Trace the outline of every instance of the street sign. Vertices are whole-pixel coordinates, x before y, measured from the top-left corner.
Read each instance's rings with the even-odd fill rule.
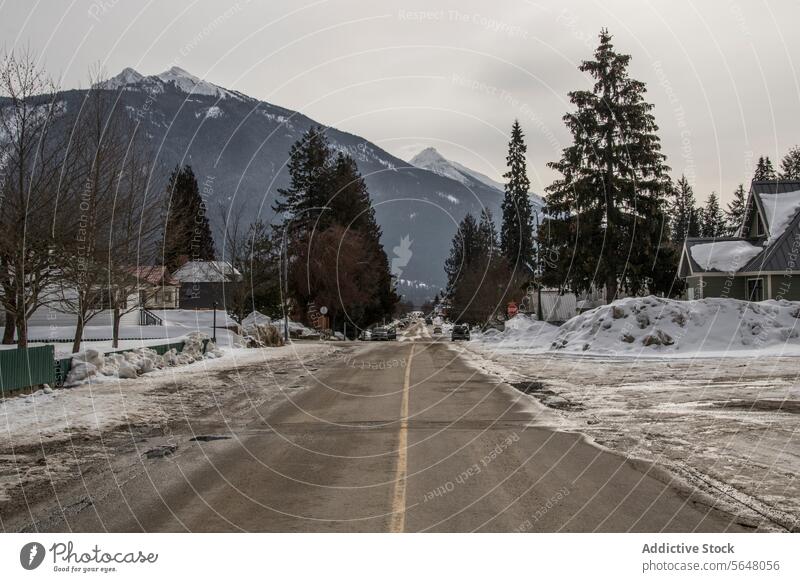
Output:
[[[507,314],[509,318],[515,316],[518,312],[518,306],[516,302],[509,302],[507,306]]]
[[[326,306],[322,306],[319,310],[322,315],[326,315],[328,313],[328,309]]]

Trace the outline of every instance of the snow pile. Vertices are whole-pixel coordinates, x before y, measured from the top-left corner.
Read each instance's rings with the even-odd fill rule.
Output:
[[[782,354],[800,350],[800,303],[784,301],[769,301],[754,303],[732,299],[712,298],[693,301],[680,301],[651,297],[623,299],[576,316],[563,325],[553,339],[551,349],[573,352],[604,354],[708,354],[723,355],[729,352],[740,354],[746,351]]]
[[[305,339],[319,339],[320,337],[319,331],[309,328],[302,324],[297,322],[289,321],[288,325],[290,337]]]
[[[253,311],[247,316],[242,320],[241,324],[243,328],[247,328],[256,325],[272,325],[273,323],[271,318],[263,314],[258,311]]]
[[[476,340],[481,343],[495,344],[499,343],[501,348],[518,348],[525,349],[537,346],[543,348],[550,346],[559,328],[552,324],[540,321],[526,314],[519,313],[506,322],[503,332],[497,329],[488,329],[480,334],[476,334]]]
[[[279,328],[272,324],[268,323],[259,323],[247,326],[243,329],[245,336],[242,343],[244,347],[276,347],[285,345],[282,333]]]
[[[89,349],[73,355],[71,368],[66,380],[66,385],[75,385],[95,379],[106,378],[132,379],[157,369],[187,364],[202,360],[221,357],[223,355],[214,344],[209,341],[205,355],[203,351],[203,342],[209,337],[205,334],[194,332],[185,336],[183,349],[180,353],[174,347],[162,356],[152,349],[145,347],[127,351],[104,354],[96,349]]]
[[[769,227],[769,235],[768,244],[774,243],[785,231],[800,210],[800,190],[790,192],[771,194],[761,194],[760,197]]]
[[[715,270],[723,272],[734,272],[738,270],[754,257],[760,253],[763,249],[746,241],[717,241],[708,243],[693,245],[690,249],[692,257],[704,271]]]

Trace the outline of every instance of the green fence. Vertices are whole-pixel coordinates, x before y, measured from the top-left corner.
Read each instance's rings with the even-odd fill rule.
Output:
[[[38,347],[29,348],[0,350],[0,393],[9,392],[31,386],[42,384],[54,385],[56,379],[54,363],[54,346],[47,345]]]
[[[62,386],[66,379],[72,366],[72,356],[54,360],[54,345],[45,346],[21,349],[0,350],[0,392],[8,392],[27,387],[46,383],[55,386]],[[179,341],[151,346],[145,346],[162,356],[170,350],[175,349],[178,353],[182,352],[185,346],[185,341]],[[108,355],[114,353],[122,353],[140,348],[131,348],[122,350],[114,350],[104,353]],[[210,340],[204,339],[202,353],[205,354]]]

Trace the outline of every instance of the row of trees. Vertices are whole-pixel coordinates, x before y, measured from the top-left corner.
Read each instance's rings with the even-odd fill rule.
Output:
[[[486,320],[505,304],[508,290],[515,294],[532,284],[582,292],[604,287],[607,301],[613,301],[621,291],[631,294],[649,293],[676,295],[683,290],[676,270],[684,240],[690,236],[717,237],[733,234],[741,222],[747,194],[741,184],[725,210],[714,192],[702,207],[697,206],[692,188],[684,176],[673,185],[660,143],[652,105],[645,100],[646,85],[628,75],[630,56],[617,53],[607,30],[602,30],[592,59],[583,62],[578,68],[595,80],[592,88],[568,93],[575,110],[562,118],[572,136],[572,144],[563,150],[560,160],[547,164],[561,176],[546,188],[546,203],[540,225],[532,225],[524,155],[524,135],[515,121],[509,146],[507,182],[500,233],[500,253],[492,253],[491,217],[486,215],[479,221],[468,215],[459,226],[445,269],[448,276],[447,294],[458,317],[468,321]],[[775,172],[768,157],[759,158],[754,180],[800,179],[800,148],[793,148],[783,159],[780,173]]]
[[[77,110],[68,110],[54,84],[36,64],[32,54],[3,54],[0,69],[0,176],[0,299],[5,315],[4,343],[12,343],[15,332],[19,346],[27,346],[27,321],[42,305],[57,302],[63,310],[77,316],[74,349],[79,349],[84,325],[102,308],[113,309],[116,330],[128,296],[138,286],[138,275],[130,265],[153,264],[159,232],[162,200],[149,189],[154,164],[138,128],[108,92],[100,89],[100,74],[90,73],[91,86]]]
[[[704,205],[698,206],[695,201],[694,190],[684,175],[672,187],[669,204],[671,240],[680,246],[687,237],[711,237],[734,236],[741,225],[745,211],[747,192],[743,184],[739,184],[726,208],[722,209],[717,195],[714,191],[709,195]],[[794,146],[782,159],[780,172],[776,172],[768,155],[759,157],[753,176],[753,181],[790,180],[800,180],[800,146]]]
[[[103,76],[96,71],[90,73],[90,84],[77,108],[67,101],[29,53],[3,55],[0,67],[0,230],[0,304],[5,313],[3,342],[27,346],[29,319],[37,309],[48,306],[75,317],[73,351],[79,350],[86,324],[103,311],[111,311],[114,345],[118,343],[120,322],[124,314],[140,307],[139,293],[156,293],[163,272],[172,273],[186,260],[215,260],[216,252],[204,196],[191,166],[176,167],[168,177],[157,165],[136,118],[128,114],[116,92],[105,89]],[[277,265],[280,259],[272,244],[271,228],[262,222],[244,223],[239,216],[223,216],[221,237],[226,257],[244,276],[227,284],[228,309],[240,319],[254,309],[272,312],[280,311]]]
[[[78,351],[86,324],[101,311],[112,310],[115,344],[122,315],[140,305],[127,300],[138,293],[146,280],[152,286],[154,274],[171,273],[187,260],[214,260],[218,255],[208,216],[205,182],[202,191],[190,166],[176,167],[167,178],[157,165],[136,117],[128,114],[117,92],[105,89],[104,80],[98,72],[91,73],[90,85],[78,107],[66,107],[67,99],[37,65],[33,54],[5,54],[0,65],[0,229],[0,303],[5,313],[4,342],[27,346],[27,322],[36,310],[48,304],[77,318],[73,349]],[[239,320],[255,309],[275,316],[288,307],[281,290],[281,260],[288,255],[288,298],[298,316],[305,317],[311,304],[327,306],[334,321],[344,322],[342,315],[361,326],[391,315],[397,299],[368,191],[352,157],[332,152],[321,130],[314,128],[292,148],[289,168],[291,183],[275,207],[282,220],[277,226],[249,218],[245,209],[220,208],[219,256],[242,274],[226,283],[226,309]]]
[[[501,206],[502,216],[499,235],[491,212],[485,208],[479,217],[468,214],[462,219],[454,236],[445,266],[447,281],[446,295],[458,320],[473,323],[485,322],[503,313],[507,302],[517,297],[536,270],[536,238],[526,165],[527,147],[524,140],[524,132],[516,119],[512,127],[506,160],[508,169],[504,176],[507,182]]]
[[[311,128],[291,149],[288,167],[291,180],[288,188],[279,190],[280,197],[273,208],[280,220],[275,227],[273,239],[281,248],[286,264],[288,298],[297,318],[308,322],[318,308],[326,307],[334,329],[341,330],[348,321],[352,330],[392,316],[399,298],[395,292],[388,259],[380,240],[381,234],[366,184],[353,159],[344,153],[335,153],[329,145],[322,128]]]

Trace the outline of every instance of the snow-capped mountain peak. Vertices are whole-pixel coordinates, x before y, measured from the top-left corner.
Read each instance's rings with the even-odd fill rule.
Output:
[[[132,68],[126,67],[117,75],[107,80],[103,84],[104,88],[111,89],[116,89],[141,82],[145,77]]]
[[[473,170],[459,163],[447,159],[433,147],[429,147],[424,149],[411,159],[409,163],[414,166],[419,168],[428,170],[438,174],[458,181],[468,187],[476,181],[500,192],[504,192],[504,185],[479,172]]]
[[[180,92],[197,95],[205,95],[223,99],[230,97],[242,100],[243,96],[235,92],[227,90],[202,79],[177,66],[173,67],[157,75],[144,76],[128,66],[122,72],[102,83],[104,88],[113,90],[126,89],[139,89],[146,86],[157,91],[163,90],[165,85],[170,85]]]
[[[413,166],[420,167],[427,165],[432,165],[449,161],[441,155],[434,147],[427,147],[414,156],[410,162]]]

